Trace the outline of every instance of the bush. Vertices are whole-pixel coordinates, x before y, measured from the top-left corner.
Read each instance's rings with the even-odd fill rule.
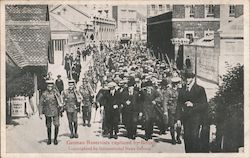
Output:
[[[18,96],[26,96],[31,97],[34,93],[34,85],[33,76],[29,73],[21,73],[13,79],[9,80],[7,80],[6,89],[7,98]]]
[[[224,137],[223,143],[223,147],[222,151],[227,152],[237,152],[238,148],[244,144],[244,116],[244,72],[243,65],[238,65],[234,67],[229,67],[227,72],[222,78],[223,83],[219,87],[219,89],[215,96],[210,102],[215,104],[215,121],[217,128],[216,140],[219,147],[221,146],[222,137]]]

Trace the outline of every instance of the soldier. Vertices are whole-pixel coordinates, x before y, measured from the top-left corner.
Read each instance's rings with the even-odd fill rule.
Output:
[[[152,139],[153,129],[154,121],[156,114],[155,107],[158,101],[159,103],[161,99],[159,92],[153,89],[153,86],[151,81],[147,81],[144,86],[146,87],[142,93],[142,102],[143,100],[142,107],[144,109],[142,109],[144,117],[145,117],[145,140]]]
[[[138,92],[134,90],[134,83],[131,81],[129,81],[128,86],[128,90],[126,90],[124,96],[122,106],[123,104],[124,118],[125,121],[124,121],[127,132],[127,137],[130,139],[135,139],[136,135],[137,125],[138,115],[142,116],[140,104],[138,104]]]
[[[91,119],[92,103],[91,101],[94,95],[94,93],[87,79],[85,78],[82,79],[83,83],[80,87],[79,90],[79,91],[82,97],[82,112],[83,122],[83,126],[86,126],[86,121],[88,122],[87,125],[89,127],[91,126],[91,122],[90,124]]]
[[[167,107],[169,119],[169,122],[170,132],[172,140],[172,144],[175,145],[176,143],[181,144],[180,136],[181,132],[181,127],[179,126],[176,127],[177,136],[175,140],[175,124],[177,120],[176,119],[176,111],[178,96],[178,84],[180,83],[181,79],[182,78],[177,77],[173,77],[171,80],[172,84],[170,88],[169,86],[168,93],[168,98]]]
[[[70,134],[71,132],[70,136],[71,140],[73,138],[78,138],[77,130],[78,124],[77,117],[77,113],[80,112],[80,106],[79,102],[81,101],[81,98],[75,87],[75,81],[73,80],[69,80],[68,83],[68,89],[63,92],[62,95],[64,102],[64,109],[66,110],[67,114],[68,122],[69,124]]]
[[[48,80],[46,81],[47,85],[47,90],[44,91],[40,99],[39,108],[39,116],[41,120],[42,118],[42,114],[44,114],[46,123],[47,131],[48,138],[47,145],[50,145],[51,143],[51,123],[53,122],[55,128],[54,135],[54,144],[57,145],[58,143],[57,138],[59,130],[59,118],[60,110],[62,107],[62,101],[60,97],[60,95],[57,91],[53,90],[53,86],[54,82],[52,80]]]

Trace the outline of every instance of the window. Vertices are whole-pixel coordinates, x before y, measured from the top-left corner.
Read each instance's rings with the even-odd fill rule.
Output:
[[[152,10],[155,11],[155,5],[151,5]]]
[[[159,10],[161,13],[162,9],[162,5],[159,5]]]
[[[206,37],[213,38],[214,36],[214,31],[213,31],[207,30],[209,31],[204,31],[204,37]]]
[[[54,51],[62,51],[63,49],[63,40],[54,40]]]
[[[194,31],[186,31],[184,32],[185,36],[184,38],[186,38],[190,40],[189,43],[192,43],[194,39]]]
[[[194,17],[194,6],[192,5],[186,5],[185,8],[185,17],[187,18]]]
[[[235,17],[235,5],[230,5],[229,8],[229,16],[231,17]]]
[[[206,5],[206,17],[214,17],[214,5]]]
[[[195,9],[193,4],[192,6],[191,4],[190,9],[190,17],[194,17],[195,10],[193,9]]]
[[[167,12],[170,11],[170,5],[166,5],[166,10]]]

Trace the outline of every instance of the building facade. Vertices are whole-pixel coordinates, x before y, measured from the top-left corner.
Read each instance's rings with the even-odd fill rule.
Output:
[[[150,4],[152,5],[147,5],[147,18],[148,18],[162,14],[168,12],[172,11],[172,5],[168,4]]]
[[[137,37],[137,13],[135,8],[131,5],[121,5],[117,6],[113,6],[113,17],[116,21],[117,26],[116,31],[116,37],[117,41],[128,40],[129,40],[132,42],[136,41]]]
[[[231,21],[233,19],[238,17],[243,14],[243,5],[209,5],[173,5],[168,7],[170,11],[165,14],[172,14],[163,18],[158,18],[158,22],[156,17],[161,17],[163,14],[158,15],[159,16],[150,17],[153,13],[158,14],[158,9],[163,12],[167,10],[160,9],[160,6],[156,7],[156,5],[150,5],[147,7],[151,9],[148,10],[148,21],[147,25],[148,33],[148,43],[156,50],[159,46],[159,49],[165,49],[164,45],[169,45],[173,43],[168,39],[176,38],[180,39],[182,38],[189,39],[190,43],[202,38],[207,38],[214,39],[214,33],[219,29],[221,25]],[[162,28],[160,26],[165,23],[169,23],[168,28],[161,26],[172,32],[169,34],[162,35],[161,31],[156,35],[153,28],[156,27]],[[154,45],[151,43],[157,43],[151,36],[167,36],[169,37],[165,43]],[[167,52],[172,59],[174,55],[174,47],[173,47]],[[161,6],[166,6],[165,4]],[[161,51],[167,51],[163,50]]]
[[[76,54],[76,50],[79,48],[83,49],[85,46],[85,39],[83,35],[84,31],[80,29],[70,22],[66,20],[59,15],[51,12],[50,15],[50,21],[51,33],[52,45],[53,53],[54,53],[53,57],[55,61],[54,63],[61,63],[63,64],[66,53],[71,53]]]

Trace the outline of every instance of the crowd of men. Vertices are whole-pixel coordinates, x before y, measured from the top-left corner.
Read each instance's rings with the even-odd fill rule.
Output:
[[[102,122],[102,133],[104,137],[113,138],[117,139],[119,131],[119,124],[124,124],[127,132],[127,138],[136,140],[138,124],[145,132],[145,140],[152,139],[154,125],[158,126],[161,134],[166,134],[166,130],[170,130],[173,145],[182,143],[180,138],[182,129],[184,126],[184,140],[186,152],[208,152],[208,134],[206,118],[207,108],[207,100],[204,88],[196,84],[195,80],[195,76],[190,69],[183,71],[179,71],[172,63],[158,60],[153,56],[151,51],[144,46],[137,45],[129,47],[111,48],[106,47],[104,50],[100,51],[96,48],[89,48],[88,52],[93,52],[93,66],[90,66],[88,71],[84,75],[83,82],[78,91],[74,85],[80,79],[71,80],[69,75],[69,88],[59,93],[50,88],[51,82],[48,80],[48,88],[42,95],[40,102],[40,115],[45,113],[46,119],[46,124],[48,131],[48,144],[51,144],[51,121],[55,126],[55,135],[54,144],[57,144],[57,136],[59,124],[59,113],[66,110],[69,124],[69,128],[71,133],[70,138],[78,138],[77,129],[77,114],[82,108],[83,122],[84,126],[91,127],[91,112],[93,105],[97,108],[101,108]],[[97,82],[101,82],[101,89],[97,89]],[[56,112],[54,113],[46,112],[53,108]],[[67,55],[65,58],[65,64],[69,63],[66,61]],[[98,91],[97,96],[94,95]]]

